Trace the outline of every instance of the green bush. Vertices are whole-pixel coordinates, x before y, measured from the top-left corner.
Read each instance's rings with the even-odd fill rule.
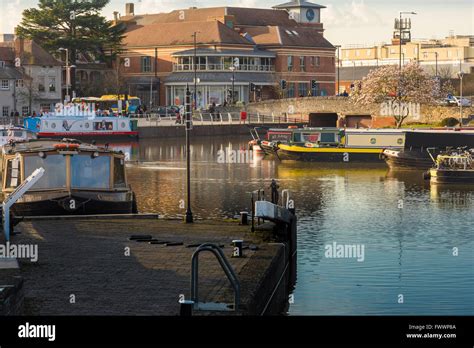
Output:
[[[440,123],[440,126],[454,127],[455,126],[460,123],[459,122],[458,119],[457,119],[453,117],[446,117],[448,118],[444,118]]]

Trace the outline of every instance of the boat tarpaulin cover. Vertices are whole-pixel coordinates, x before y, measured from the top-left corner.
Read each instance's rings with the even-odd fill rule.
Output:
[[[448,131],[444,132],[406,132],[405,141],[405,149],[409,148],[446,147],[464,147],[462,146],[474,147],[474,132],[464,133],[457,131]]]

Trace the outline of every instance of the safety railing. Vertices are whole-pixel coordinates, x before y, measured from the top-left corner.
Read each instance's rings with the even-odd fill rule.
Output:
[[[226,258],[224,254],[220,248],[216,244],[210,243],[204,243],[197,248],[194,252],[192,256],[191,283],[191,299],[194,303],[195,309],[199,309],[198,288],[199,264],[199,254],[204,251],[208,251],[212,252],[217,259],[220,265],[227,277],[233,288],[234,292],[234,303],[233,310],[235,311],[239,310],[241,295],[240,283],[232,267]]]
[[[300,115],[283,114],[283,115],[252,113],[248,113],[243,118],[240,112],[216,112],[212,113],[199,111],[193,113],[193,123],[196,125],[221,125],[244,124],[250,125],[277,124],[299,124],[308,123],[307,118]],[[130,118],[138,120],[138,125],[142,127],[151,126],[161,126],[184,125],[183,118],[182,116],[174,114],[155,114],[150,114],[134,115]]]

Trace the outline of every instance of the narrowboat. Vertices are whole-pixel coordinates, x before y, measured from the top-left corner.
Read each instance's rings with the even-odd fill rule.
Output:
[[[452,148],[467,146],[469,148],[474,147],[474,131],[471,129],[458,129],[432,129],[413,130],[405,131],[405,146],[401,149],[386,149],[383,153],[383,158],[391,169],[399,170],[414,169],[422,169],[426,170],[433,166],[433,162],[431,156],[435,157],[443,152],[448,151]]]
[[[470,149],[466,149],[464,148],[450,151],[437,155],[435,162],[435,166],[429,170],[430,182],[434,184],[474,184],[474,148]]]
[[[402,148],[404,144],[404,133],[398,130],[360,129],[349,129],[331,128],[301,128],[279,129],[269,129],[266,141],[260,141],[260,146],[266,153],[275,155],[282,160],[295,160],[325,162],[382,162],[381,155],[385,148]]]
[[[65,106],[59,103],[54,111],[50,113],[46,113],[42,116],[25,117],[24,122],[24,127],[36,134],[38,138],[80,138],[95,139],[98,137],[116,137],[134,138],[138,137],[137,120],[132,120],[127,116],[117,115],[95,111],[94,107],[87,108],[84,106],[74,104]]]
[[[51,139],[38,139],[21,142],[14,142],[3,146],[1,168],[3,183],[2,191],[5,197],[12,193],[35,169],[42,167],[45,171],[44,176],[13,205],[12,211],[15,216],[60,215],[105,214],[137,213],[137,208],[135,196],[128,183],[125,168],[125,155],[120,152],[70,139],[55,140]]]

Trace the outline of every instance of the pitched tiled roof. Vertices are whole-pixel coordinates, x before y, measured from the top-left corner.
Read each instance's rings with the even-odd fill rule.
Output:
[[[284,46],[313,47],[324,48],[334,48],[334,46],[319,33],[314,29],[310,27],[295,27],[268,26],[266,27],[246,27],[241,30],[247,32],[258,45],[269,46],[279,45]]]
[[[0,67],[0,79],[22,79],[23,77],[22,73],[14,68],[6,66],[4,67]]]
[[[197,38],[197,43],[202,44],[228,44],[251,45],[251,43],[245,39],[236,32],[220,22],[216,21],[208,21],[206,22],[195,22],[184,25],[181,23],[164,23],[145,25],[146,26],[135,25],[129,26],[123,42],[125,46],[131,47],[150,46],[164,46],[193,44],[193,33],[198,31]]]
[[[15,57],[19,55],[22,50],[22,64],[29,65],[54,66],[59,66],[63,64],[54,58],[53,56],[35,42],[31,40],[23,39],[25,40],[17,39],[11,42],[6,42],[0,43],[0,52],[4,49],[8,49]],[[23,49],[21,49],[22,43],[23,45]]]
[[[11,47],[0,47],[0,60],[3,61],[8,62],[13,61],[14,57],[13,50]]]
[[[236,7],[215,7],[213,8],[203,8],[176,10],[168,13],[162,13],[145,15],[125,16],[120,17],[122,21],[136,22],[137,25],[144,25],[162,23],[196,22],[212,20],[218,18],[222,21],[225,15],[234,16],[235,19],[234,26],[249,25],[257,26],[262,25],[278,25],[297,26],[296,21],[289,19],[289,14],[285,11],[281,11],[269,9],[244,8]]]

